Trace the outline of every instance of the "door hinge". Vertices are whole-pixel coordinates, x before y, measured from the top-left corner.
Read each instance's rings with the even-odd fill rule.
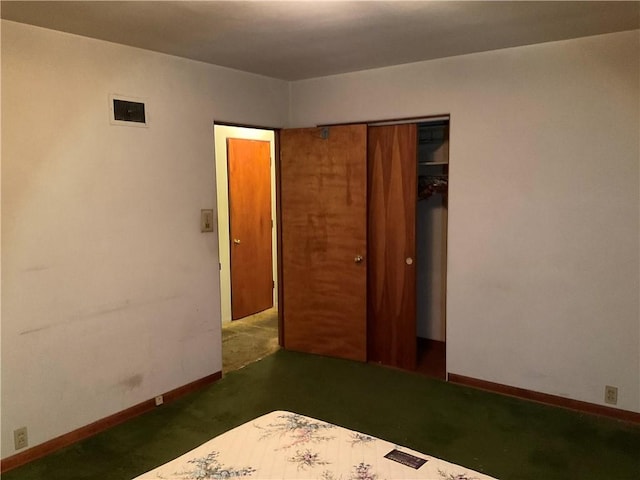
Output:
[[[272,281],[272,289],[276,288],[275,287],[275,281]]]
[[[221,263],[219,263],[219,270],[221,271],[222,270]]]

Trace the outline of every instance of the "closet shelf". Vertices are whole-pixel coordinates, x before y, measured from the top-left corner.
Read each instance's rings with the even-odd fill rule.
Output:
[[[420,161],[419,163],[418,161],[418,165],[423,166],[438,166],[447,165],[450,163],[446,162],[434,162],[424,161]]]

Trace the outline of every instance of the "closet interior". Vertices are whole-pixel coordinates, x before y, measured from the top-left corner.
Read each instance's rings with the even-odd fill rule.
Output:
[[[449,158],[449,119],[443,120],[417,124],[417,194],[416,219],[416,299],[417,369],[432,376],[445,379],[446,335],[446,278]]]

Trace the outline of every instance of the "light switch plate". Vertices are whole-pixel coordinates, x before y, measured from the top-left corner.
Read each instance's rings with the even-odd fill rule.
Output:
[[[213,232],[213,209],[201,209],[201,232]]]

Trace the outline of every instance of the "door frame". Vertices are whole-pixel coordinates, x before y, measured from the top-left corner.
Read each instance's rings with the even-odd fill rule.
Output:
[[[282,309],[281,278],[282,278],[281,263],[280,216],[279,159],[279,128],[220,121],[213,121],[214,148],[214,169],[216,180],[216,195],[218,230],[218,240],[223,234],[229,239],[228,219],[229,215],[228,208],[221,210],[217,200],[219,195],[218,188],[219,172],[218,165],[219,161],[224,162],[225,178],[227,174],[228,160],[225,152],[224,159],[218,159],[216,146],[219,141],[225,144],[226,153],[226,138],[239,138],[256,139],[239,136],[229,136],[220,137],[220,134],[216,134],[216,127],[227,127],[241,129],[260,130],[274,133],[271,149],[273,163],[271,168],[272,212],[275,221],[272,248],[275,254],[276,260],[274,264],[274,303],[278,311],[278,335],[279,345],[283,346],[283,330],[284,326],[281,313]],[[231,289],[229,277],[229,299],[222,299],[222,277],[223,259],[227,262],[226,268],[229,269],[229,254],[222,255],[219,241],[218,245],[219,257],[219,271],[221,286],[221,319],[223,315],[223,301],[229,304],[229,319],[231,304]],[[228,184],[225,190],[228,206]],[[226,222],[220,220],[222,215],[226,218]]]
[[[391,119],[375,119],[351,122],[331,123],[316,125],[319,127],[327,127],[358,124],[364,124],[368,127],[397,125],[408,124],[416,124],[447,120],[449,125],[449,132],[451,132],[452,120],[453,117],[451,113],[436,114],[419,116],[389,118]],[[445,257],[443,261],[443,266],[445,271],[444,280],[443,306],[444,324],[443,331],[445,344],[447,343],[449,322],[447,317],[448,305],[448,294],[449,288],[448,266],[449,262],[448,247],[450,243],[449,225],[450,213],[447,209],[447,217],[446,228],[443,232],[443,238]],[[448,372],[446,366],[446,360],[447,356],[445,351],[445,381],[448,381]],[[449,136],[449,157],[451,150],[451,136]],[[451,171],[449,171],[449,180],[451,177]]]
[[[278,310],[278,341],[280,346],[284,348],[284,332],[285,326],[283,314],[284,306],[283,291],[281,286],[282,274],[282,244],[281,203],[280,156],[280,132],[282,128],[276,127],[237,123],[214,120],[214,126],[225,126],[274,131],[274,147],[275,185],[271,184],[275,192],[275,207],[276,219],[275,230],[277,259],[276,264],[276,298]],[[429,115],[360,121],[325,124],[316,125],[317,127],[362,124],[369,126],[377,126],[410,123],[418,123],[448,119],[450,128],[452,124],[452,113],[442,113]],[[447,251],[450,240],[449,229],[450,222],[447,222],[446,245]],[[446,342],[448,326],[448,319],[445,319],[444,333]],[[445,291],[448,291],[448,275],[445,275]],[[449,258],[447,254],[445,267],[447,271]],[[448,302],[445,299],[445,310]],[[449,147],[451,150],[451,138]]]
[[[275,286],[276,269],[275,224],[275,195],[273,189],[275,175],[273,165],[273,132],[261,130],[255,132],[260,139],[237,138],[238,135],[246,135],[247,129],[240,130],[233,127],[217,127],[224,132],[226,142],[228,211],[230,236],[228,242],[230,260],[229,264],[231,303],[231,320],[237,320],[277,306]],[[220,160],[216,167],[221,168]],[[222,143],[220,138],[217,147]]]

